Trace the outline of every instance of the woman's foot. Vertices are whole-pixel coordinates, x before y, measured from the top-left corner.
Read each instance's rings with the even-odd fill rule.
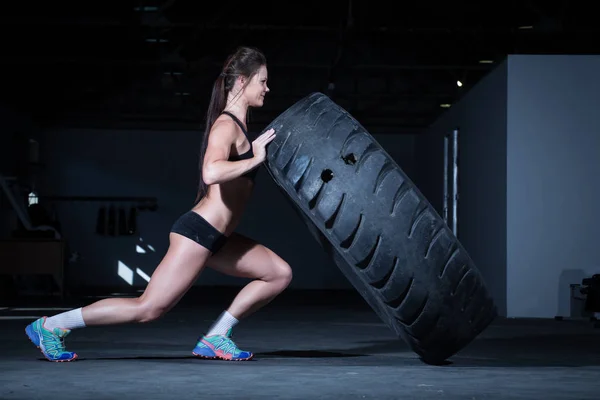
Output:
[[[44,323],[47,317],[42,317],[29,325],[24,329],[27,335],[34,345],[38,347],[48,361],[59,362],[65,362],[74,360],[78,357],[76,353],[65,351],[64,339],[71,331],[67,329],[54,328],[52,331],[44,327]]]
[[[240,350],[231,338],[231,328],[226,335],[219,335],[203,336],[197,343],[192,353],[198,357],[206,359],[218,359],[230,361],[245,361],[253,359],[253,353]]]

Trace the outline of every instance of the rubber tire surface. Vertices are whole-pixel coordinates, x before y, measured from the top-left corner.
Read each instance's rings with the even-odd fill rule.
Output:
[[[303,219],[309,229],[345,276],[384,322],[426,363],[438,364],[443,362],[466,346],[490,324],[497,314],[492,298],[472,260],[444,221],[401,169],[366,130],[348,113],[323,94],[315,92],[297,102],[269,124],[262,132],[274,127],[277,136],[268,146],[266,169]]]

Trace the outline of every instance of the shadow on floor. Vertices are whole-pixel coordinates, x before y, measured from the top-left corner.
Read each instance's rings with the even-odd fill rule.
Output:
[[[600,347],[597,334],[580,334],[533,335],[522,337],[493,338],[477,339],[461,351],[443,363],[433,365],[420,361],[422,365],[442,367],[461,368],[483,367],[490,368],[523,367],[573,367],[600,366]],[[269,360],[273,361],[311,359],[317,360],[370,359],[369,363],[378,363],[381,359],[385,365],[418,361],[418,356],[400,339],[356,342],[356,347],[321,349],[279,349],[255,353],[255,360]],[[193,355],[177,356],[159,355],[155,356],[82,357],[76,361],[95,360],[186,360],[199,359]],[[150,354],[154,349],[149,349]]]
[[[338,351],[329,351],[307,350],[281,350],[277,351],[259,353],[256,355],[265,358],[273,357],[282,358],[335,358],[358,357],[364,357],[369,355],[367,354],[356,354]]]
[[[336,358],[359,357],[369,356],[366,354],[353,354],[345,352],[320,351],[316,350],[279,350],[279,351],[256,353],[255,357],[260,359],[287,358]],[[113,360],[117,361],[128,360],[133,360],[137,361],[146,360],[191,360],[212,361],[214,360],[204,359],[192,355],[188,356],[131,356],[109,357],[81,357],[76,360],[76,362],[85,361],[109,361]],[[39,361],[49,361],[42,357]]]
[[[472,343],[439,366],[449,366],[457,368],[470,367],[569,367],[600,366],[600,347],[597,334],[557,334],[555,335],[536,335],[524,337],[479,339]],[[386,340],[378,341],[358,342],[366,344],[349,350],[353,352],[374,355],[389,355],[401,353],[414,354],[411,350],[401,339],[388,341]]]

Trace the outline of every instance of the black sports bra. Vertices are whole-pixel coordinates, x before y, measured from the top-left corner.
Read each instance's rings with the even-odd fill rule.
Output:
[[[223,111],[223,114],[229,115],[238,125],[241,129],[244,134],[250,145],[250,149],[246,152],[240,155],[230,155],[228,161],[237,161],[251,158],[254,156],[252,148],[252,141],[243,125],[239,119],[233,114],[227,111]],[[242,176],[250,178],[252,180],[254,180],[257,172],[259,167],[257,167],[243,174]]]

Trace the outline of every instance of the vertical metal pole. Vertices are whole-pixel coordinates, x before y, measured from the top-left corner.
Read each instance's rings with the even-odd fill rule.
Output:
[[[448,148],[449,144],[448,135],[444,135],[444,151],[443,182],[443,218],[446,224],[448,223],[448,197],[449,199],[448,190]]]
[[[458,184],[458,137],[459,133],[457,128],[452,132],[453,146],[453,155],[452,153],[453,161],[452,167],[453,175],[453,212],[452,229],[455,236],[458,237],[458,203],[459,199]]]

